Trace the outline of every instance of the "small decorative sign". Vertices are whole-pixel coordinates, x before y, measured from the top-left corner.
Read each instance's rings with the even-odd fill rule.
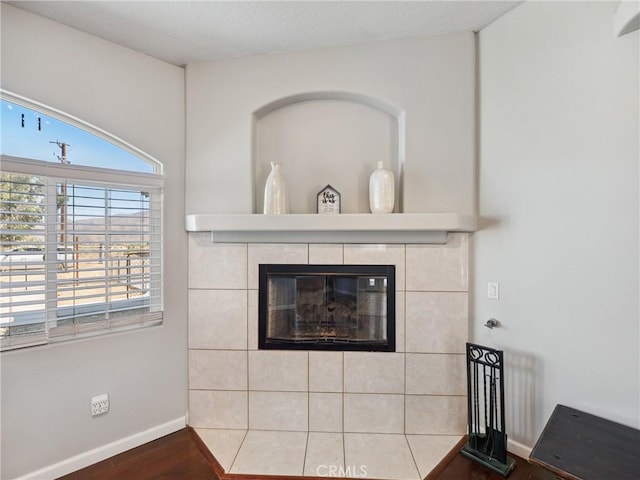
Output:
[[[339,192],[329,185],[326,185],[317,195],[317,214],[337,214],[341,212],[341,200]]]

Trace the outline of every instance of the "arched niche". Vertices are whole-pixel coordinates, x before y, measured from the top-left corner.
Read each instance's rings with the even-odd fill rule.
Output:
[[[265,181],[271,169],[270,162],[280,162],[288,187],[291,213],[316,213],[316,194],[329,183],[341,193],[342,213],[369,213],[368,188],[369,177],[379,161],[395,173],[396,187],[395,212],[402,212],[401,197],[404,151],[404,111],[397,106],[374,97],[350,92],[311,92],[284,97],[263,106],[253,113],[253,176],[255,213],[262,213]]]

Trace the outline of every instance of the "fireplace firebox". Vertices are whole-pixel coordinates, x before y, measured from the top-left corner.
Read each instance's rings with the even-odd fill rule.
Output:
[[[260,264],[259,269],[259,349],[268,349],[386,351],[395,352],[395,267],[391,265],[330,265]]]

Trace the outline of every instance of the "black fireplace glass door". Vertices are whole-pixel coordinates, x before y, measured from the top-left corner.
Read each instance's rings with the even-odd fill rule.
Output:
[[[377,351],[395,351],[395,288],[394,265],[347,266],[343,265],[260,265],[259,348],[286,349],[366,350]]]

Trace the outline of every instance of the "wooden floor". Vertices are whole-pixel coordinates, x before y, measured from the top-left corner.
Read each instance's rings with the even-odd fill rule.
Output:
[[[196,444],[188,430],[184,429],[177,432],[123,453],[86,468],[60,478],[66,480],[219,480],[209,463]]]
[[[200,450],[190,431],[185,429],[121,454],[81,470],[60,478],[60,480],[220,480],[204,454]],[[492,472],[459,454],[454,456],[452,461],[435,477],[429,476],[434,480],[499,480],[505,478],[500,475]],[[548,480],[552,477],[539,468],[518,457],[514,457],[517,462],[517,468],[508,476],[509,480]]]
[[[459,454],[457,454],[449,464],[434,480],[505,480],[502,475],[493,472]],[[538,467],[531,464],[519,457],[514,456],[510,454],[509,457],[516,459],[517,465],[508,478],[508,480],[553,480],[554,476]]]

